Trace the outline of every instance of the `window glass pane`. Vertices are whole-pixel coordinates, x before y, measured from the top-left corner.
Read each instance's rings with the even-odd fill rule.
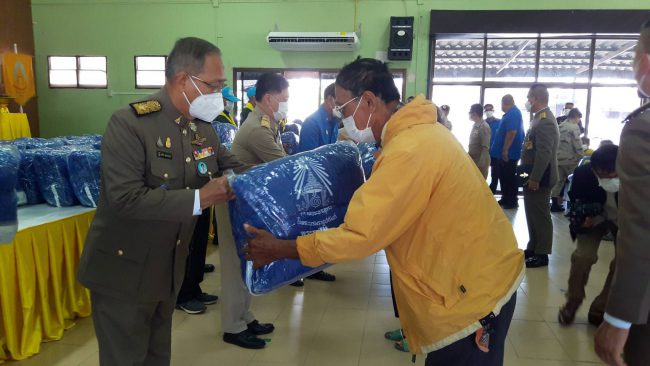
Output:
[[[434,67],[434,82],[454,81],[454,82],[477,81],[482,81],[484,50],[484,39],[449,39],[447,40],[436,40]]]
[[[583,127],[586,116],[586,109],[588,90],[586,89],[552,88],[549,88],[549,106],[551,110],[556,117],[562,116],[565,104],[570,102],[574,104],[574,108],[578,108],[583,114]]]
[[[591,39],[543,39],[541,42],[539,80],[541,82],[570,83],[588,83],[590,57],[591,51]]]
[[[592,83],[617,84],[627,83],[634,84],[635,82],[632,66],[634,57],[634,48],[636,44],[636,40],[597,40],[594,58],[594,69]]]
[[[323,101],[323,95],[326,88],[330,85],[334,83],[337,75],[337,73],[327,72],[322,72],[320,75],[320,83],[321,85],[320,90],[320,94],[319,94],[321,104]]]
[[[136,56],[136,70],[140,71],[144,70],[157,71],[165,71],[165,64],[166,60],[165,56]]]
[[[106,72],[102,71],[83,71],[83,70],[79,72],[79,85],[82,86],[99,87],[103,87],[107,86],[107,76]]]
[[[50,70],[76,70],[77,66],[76,63],[76,57],[69,57],[51,56],[49,58]]]
[[[79,57],[79,65],[81,70],[97,70],[106,71],[106,57]]]
[[[404,81],[403,74],[401,73],[393,73],[393,79],[396,87],[400,96],[400,100],[405,98],[402,96]]]
[[[77,87],[77,76],[76,71],[72,70],[51,70],[49,73],[49,79],[51,87]]]
[[[318,109],[319,103],[319,95],[318,95],[320,80],[319,71],[287,71],[283,74],[289,82],[289,110],[287,120],[290,122],[296,119],[303,121]]]
[[[136,71],[136,87],[162,87],[165,83],[165,71]]]
[[[452,132],[466,150],[469,143],[469,138],[473,123],[469,119],[468,113],[471,105],[480,102],[480,86],[452,85],[434,85],[432,91],[432,101],[439,107],[446,104],[450,107],[448,119],[452,124]]]
[[[620,134],[623,127],[622,121],[633,111],[639,107],[640,101],[638,96],[636,87],[594,87],[592,90],[592,98],[588,131],[588,135],[590,139],[590,147],[597,148],[602,140],[611,140],[617,145],[620,140]]]
[[[537,52],[537,39],[487,39],[486,81],[503,81],[526,82],[531,82],[535,80],[535,63]]]

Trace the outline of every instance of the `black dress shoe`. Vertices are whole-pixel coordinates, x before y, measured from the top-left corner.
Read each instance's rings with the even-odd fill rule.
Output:
[[[248,331],[248,329],[238,333],[224,333],[223,337],[223,341],[243,348],[250,349],[260,349],[265,348],[266,342]]]
[[[320,272],[315,273],[307,277],[309,279],[318,280],[328,282],[332,282],[336,280],[336,277],[333,275],[324,271],[320,271]]]
[[[290,286],[297,287],[302,287],[304,286],[304,282],[301,278],[300,280],[294,282],[290,284]]]
[[[533,255],[535,256],[529,258],[526,262],[526,267],[529,268],[536,268],[548,266],[548,255]]]
[[[204,273],[210,273],[215,271],[215,266],[212,264],[205,264],[204,269]]]
[[[536,255],[535,254],[534,250],[530,249],[525,249],[527,250],[524,250],[525,259],[527,260],[532,257]]]
[[[255,335],[263,335],[272,333],[274,330],[274,325],[270,323],[259,323],[258,320],[254,320],[254,321],[248,324],[247,323],[248,331],[251,333]]]

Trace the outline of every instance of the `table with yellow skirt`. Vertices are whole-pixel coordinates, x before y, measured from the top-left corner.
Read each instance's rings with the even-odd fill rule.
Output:
[[[76,270],[86,236],[96,210],[79,206],[63,208],[56,208],[45,205],[36,205],[19,209],[19,229],[12,244],[0,244],[0,363],[10,359],[21,360],[40,352],[40,343],[62,339],[65,330],[75,326],[75,319],[89,316],[91,312],[89,291],[76,281]]]
[[[11,140],[23,137],[31,137],[30,127],[28,122],[27,115],[23,113],[8,113],[8,109],[0,108],[0,140]]]

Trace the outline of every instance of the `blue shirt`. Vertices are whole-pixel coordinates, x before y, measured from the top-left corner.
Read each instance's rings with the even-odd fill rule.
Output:
[[[516,106],[513,106],[503,117],[490,150],[490,155],[496,157],[501,157],[507,132],[512,131],[518,131],[509,149],[509,159],[514,161],[521,159],[521,150],[525,135],[523,127],[523,120],[521,112]]]
[[[490,150],[491,148],[496,138],[496,137],[501,121],[500,119],[495,118],[491,121],[493,122],[488,122],[487,118],[485,121],[489,126],[491,130],[490,146]],[[496,156],[491,154],[492,157],[499,158],[502,156],[500,155]]]
[[[339,120],[333,117],[330,118],[325,108],[321,105],[318,110],[306,119],[302,126],[298,150],[301,152],[312,150],[322,146],[336,142],[338,137],[338,132]]]

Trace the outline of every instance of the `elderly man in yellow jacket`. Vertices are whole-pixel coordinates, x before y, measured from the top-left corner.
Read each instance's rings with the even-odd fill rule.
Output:
[[[270,233],[247,226],[253,236],[246,249],[248,257],[258,267],[282,258],[295,258],[310,266],[361,259],[384,248],[392,272],[394,288],[401,323],[413,354],[427,354],[426,365],[502,365],[505,340],[516,302],[516,292],[524,274],[523,252],[518,248],[511,225],[494,199],[482,176],[462,147],[448,130],[438,123],[434,104],[420,96],[396,112],[399,95],[387,66],[375,59],[359,59],[343,68],[336,79],[336,104],[347,132],[356,142],[379,142],[382,147],[369,180],[357,190],[350,203],[344,223],[340,227],[303,236],[295,240],[277,240]]]

